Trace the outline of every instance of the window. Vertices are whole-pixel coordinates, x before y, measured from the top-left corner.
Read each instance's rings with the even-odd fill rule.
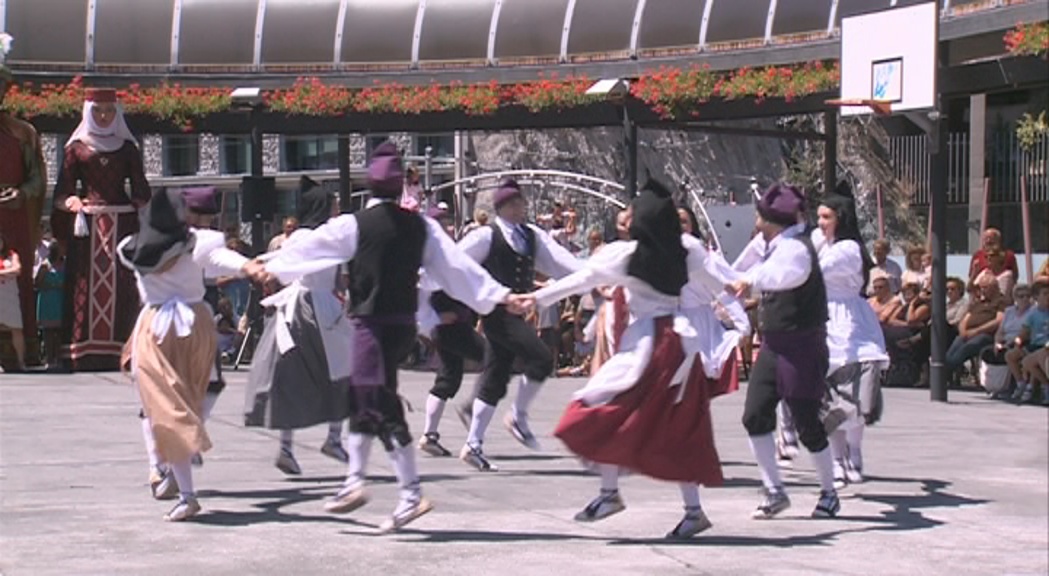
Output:
[[[281,169],[285,172],[297,172],[311,170],[325,170],[338,168],[338,149],[337,136],[284,136],[282,140]]]
[[[186,176],[197,175],[199,168],[199,140],[197,135],[179,135],[177,136],[165,136],[162,143],[163,157],[163,175],[168,176]]]
[[[251,141],[249,136],[222,136],[220,140],[220,172],[223,174],[246,174],[250,173],[251,163]]]
[[[432,151],[433,157],[454,157],[455,151],[455,138],[454,134],[434,134],[430,135],[420,135],[415,137],[415,153],[419,156],[425,156],[427,146],[432,147]]]

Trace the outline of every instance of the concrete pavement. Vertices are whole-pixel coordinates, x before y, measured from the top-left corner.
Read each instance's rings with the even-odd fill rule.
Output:
[[[704,505],[715,526],[691,543],[671,543],[661,537],[678,522],[681,511],[677,487],[639,477],[625,478],[622,487],[627,511],[597,524],[577,524],[571,517],[597,493],[597,480],[580,471],[576,462],[549,434],[579,380],[551,380],[535,406],[533,428],[542,435],[544,452],[530,453],[515,443],[495,420],[486,449],[502,470],[494,474],[476,473],[455,459],[419,458],[425,490],[437,509],[398,535],[376,536],[373,531],[395,504],[396,489],[386,455],[374,450],[372,503],[349,517],[331,517],[321,510],[322,501],[341,483],[344,466],[319,454],[325,427],[303,431],[295,438],[303,477],[286,479],[273,465],[278,435],[241,426],[245,372],[232,373],[209,428],[215,445],[195,478],[205,512],[193,523],[167,524],[160,519],[172,503],[150,500],[134,392],[122,375],[0,375],[0,573],[7,575],[327,574],[528,575],[574,574],[627,575],[966,574],[1045,575],[1049,567],[1049,409],[992,402],[973,392],[953,392],[951,404],[931,404],[925,390],[888,390],[885,420],[867,433],[865,458],[869,482],[843,490],[842,517],[828,522],[808,519],[817,491],[814,472],[804,454],[786,475],[794,506],[782,518],[767,522],[749,520],[761,486],[740,422],[742,392],[716,400],[714,410],[717,443],[727,480],[725,488],[702,490]],[[401,387],[416,411],[410,417],[417,434],[431,374],[404,372]],[[442,428],[448,447],[458,450],[466,435],[450,409]]]

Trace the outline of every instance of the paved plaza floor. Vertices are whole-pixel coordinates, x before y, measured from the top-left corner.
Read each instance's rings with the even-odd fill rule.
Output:
[[[1049,409],[993,402],[974,392],[953,392],[950,404],[932,404],[925,390],[887,390],[885,421],[868,431],[865,452],[868,482],[842,491],[842,516],[834,521],[808,519],[818,491],[807,455],[786,475],[794,505],[782,518],[764,522],[748,519],[759,498],[759,478],[740,423],[743,393],[717,399],[714,409],[717,444],[724,467],[726,486],[701,492],[714,527],[690,543],[673,543],[661,537],[680,520],[680,500],[676,486],[631,476],[621,484],[628,510],[597,524],[578,524],[571,517],[597,493],[597,479],[584,473],[550,434],[570,395],[583,380],[551,380],[537,401],[532,424],[545,443],[541,452],[526,452],[495,420],[486,448],[502,471],[489,474],[474,472],[456,459],[419,458],[424,487],[437,509],[398,535],[378,536],[374,530],[395,504],[396,488],[385,454],[373,452],[373,502],[348,518],[325,515],[320,506],[341,482],[344,466],[319,454],[325,427],[300,432],[295,443],[304,476],[286,479],[273,465],[278,435],[241,426],[245,371],[234,373],[208,427],[215,445],[195,477],[204,513],[191,523],[167,524],[161,518],[171,505],[148,497],[147,468],[133,391],[122,375],[0,375],[0,573],[6,576],[39,575],[295,574],[386,575],[780,575],[823,574],[848,575],[1045,575],[1049,569],[1049,431]],[[419,431],[430,374],[403,372],[403,392],[413,407],[412,430]],[[453,413],[442,425],[449,447],[459,448],[466,434]]]

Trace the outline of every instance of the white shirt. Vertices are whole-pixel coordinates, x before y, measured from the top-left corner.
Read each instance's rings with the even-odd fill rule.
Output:
[[[583,268],[583,263],[541,229],[531,224],[524,225],[533,232],[536,241],[535,252],[535,270],[556,279],[566,276]],[[491,248],[493,232],[491,226],[485,226],[466,236],[459,242],[459,246],[465,254],[478,263],[482,263],[488,256]],[[527,249],[523,246],[518,246],[519,240],[514,233],[514,225],[500,217],[495,217],[495,223],[516,253],[523,254]]]
[[[490,275],[474,261],[465,256],[436,221],[419,214],[426,225],[426,239],[423,252],[422,263],[426,276],[451,297],[465,304],[480,314],[487,314],[504,301],[510,290],[492,279]],[[277,276],[282,283],[289,284],[302,276],[338,266],[355,258],[359,242],[359,228],[354,214],[346,214],[331,219],[320,227],[290,237],[265,265],[267,271]],[[390,200],[373,198],[366,204],[366,209]]]
[[[792,290],[804,284],[812,271],[812,259],[808,249],[797,237],[803,233],[806,226],[802,224],[796,224],[784,230],[767,243],[765,261],[747,268],[744,280],[755,289],[762,292],[772,292]]]
[[[191,231],[196,238],[196,243],[192,252],[179,257],[173,265],[162,272],[143,274],[136,273],[138,289],[143,303],[150,305],[162,305],[170,301],[180,301],[187,304],[203,301],[205,290],[204,277],[237,276],[248,259],[236,252],[226,248],[224,235],[218,231],[198,229]],[[125,259],[122,248],[130,240],[130,236],[120,242],[117,251],[124,265],[133,270],[133,265]]]

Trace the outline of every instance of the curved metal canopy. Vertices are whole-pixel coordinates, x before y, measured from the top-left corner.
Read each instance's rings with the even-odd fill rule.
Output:
[[[0,26],[17,38],[8,61],[20,70],[195,74],[378,72],[415,69],[492,68],[563,63],[587,63],[739,51],[771,45],[801,45],[833,42],[842,17],[916,3],[912,0],[79,0],[4,0],[0,2]],[[960,18],[974,9],[1001,5],[990,0],[940,0],[945,19]],[[812,57],[810,52],[797,54],[799,59]]]

